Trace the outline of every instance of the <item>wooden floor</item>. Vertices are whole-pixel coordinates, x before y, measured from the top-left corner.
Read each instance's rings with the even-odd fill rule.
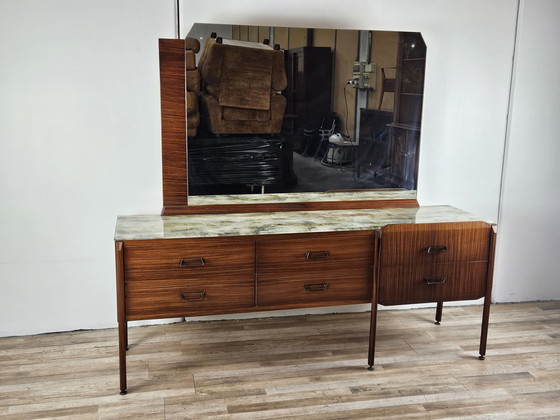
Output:
[[[306,316],[254,320],[186,323],[130,328],[129,394],[121,397],[118,392],[117,333],[115,329],[51,334],[0,339],[0,417],[10,419],[60,418],[83,419],[204,419],[304,418],[308,419],[423,418],[560,418],[560,302],[492,305],[487,356],[485,361],[478,360],[478,344],[481,306],[444,307],[442,326],[432,322],[435,310],[379,311],[376,369],[372,372],[366,369],[369,317],[368,313]]]

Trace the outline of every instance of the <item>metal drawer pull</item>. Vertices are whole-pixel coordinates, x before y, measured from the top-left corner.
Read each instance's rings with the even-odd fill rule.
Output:
[[[201,300],[205,297],[205,293],[204,291],[201,291],[197,292],[189,292],[179,293],[181,300],[186,301],[196,301]]]
[[[327,251],[310,251],[305,254],[305,259],[308,260],[326,259],[329,258],[329,252]]]
[[[442,284],[446,282],[447,277],[445,276],[441,276],[439,277],[425,277],[423,280],[429,285],[433,285]]]
[[[435,246],[430,246],[425,249],[426,253],[431,254],[436,254],[443,253],[448,251],[448,247],[445,245],[433,245]]]
[[[179,265],[181,267],[200,267],[205,266],[205,262],[203,258],[184,258],[180,260]]]
[[[305,288],[307,291],[308,292],[319,292],[326,291],[328,288],[329,284],[327,283],[318,283],[314,284],[305,284]]]

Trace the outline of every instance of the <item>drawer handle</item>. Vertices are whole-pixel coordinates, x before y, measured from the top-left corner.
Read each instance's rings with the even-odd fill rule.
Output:
[[[200,267],[205,266],[205,262],[203,258],[184,258],[180,260],[179,265],[181,267]]]
[[[425,277],[423,280],[429,285],[433,285],[442,284],[446,282],[447,277],[445,276],[441,276],[439,277]]]
[[[448,251],[448,247],[445,245],[433,245],[435,246],[430,246],[425,249],[426,253],[429,254],[438,254],[443,253]]]
[[[189,292],[179,293],[181,300],[186,301],[196,301],[201,300],[205,297],[205,293],[204,291],[201,291],[197,292]]]
[[[322,292],[327,290],[329,285],[328,283],[317,283],[315,284],[305,284],[305,288],[307,291],[308,292]]]
[[[308,260],[312,260],[325,259],[329,258],[329,252],[327,251],[310,251],[305,254],[305,259]]]

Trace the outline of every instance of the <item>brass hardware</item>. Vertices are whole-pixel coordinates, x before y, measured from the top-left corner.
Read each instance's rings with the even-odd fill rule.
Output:
[[[200,267],[205,266],[205,262],[203,258],[184,258],[180,260],[179,265],[181,267]]]
[[[196,301],[201,300],[205,297],[205,293],[204,291],[201,291],[197,292],[187,292],[179,293],[181,300],[186,301]]]
[[[312,260],[325,259],[329,258],[329,252],[327,251],[310,251],[305,254],[305,259],[308,260]]]
[[[319,292],[326,291],[328,288],[329,284],[327,283],[318,283],[314,284],[305,284],[305,288],[307,291],[308,292]]]
[[[447,245],[433,245],[435,246],[430,246],[425,249],[426,253],[431,254],[436,254],[443,253],[448,251],[448,249]]]
[[[429,285],[434,285],[441,284],[445,283],[447,278],[446,276],[442,276],[438,277],[437,276],[435,277],[425,277],[423,280]]]

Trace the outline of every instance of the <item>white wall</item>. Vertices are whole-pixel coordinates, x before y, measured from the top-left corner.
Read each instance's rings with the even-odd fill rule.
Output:
[[[0,223],[0,336],[116,325],[112,236],[116,214],[157,213],[161,210],[161,169],[157,38],[174,36],[174,0],[97,0],[83,3],[70,0],[5,0],[0,3]],[[275,1],[270,0],[223,2],[216,8],[211,2],[187,1],[182,5],[184,30],[196,22],[422,31],[428,45],[426,92],[418,197],[422,205],[448,203],[490,218],[497,219],[517,2],[513,0],[419,0]],[[552,141],[557,125],[546,112],[534,115],[530,103],[537,98],[553,110],[552,93],[527,91],[532,64],[519,61],[516,75],[514,113],[519,120],[512,121],[500,237],[496,282],[497,300],[507,300],[510,285],[517,287],[512,300],[533,300],[555,288],[553,252],[528,258],[521,253],[523,235],[546,250],[558,244],[547,234],[555,229],[551,206],[540,206],[553,183],[545,176],[559,147]],[[539,66],[541,78],[553,76],[559,60],[532,10],[542,12],[549,27],[557,10],[553,3],[536,0],[533,7],[524,6],[525,22],[519,48],[527,59],[551,57],[555,67]],[[543,282],[523,290],[527,273],[542,273]],[[524,182],[530,182],[530,206],[525,202]],[[540,220],[529,228],[527,215],[537,214]],[[524,263],[522,272],[508,266],[517,261]],[[530,173],[537,174],[535,184],[525,178]],[[530,165],[521,158],[535,153]],[[535,143],[541,148],[533,153]]]
[[[499,301],[512,301],[560,299],[560,225],[558,214],[560,207],[560,97],[560,49],[557,44],[560,39],[560,3],[556,0],[523,0],[521,9],[516,54],[511,112],[499,237],[496,273],[495,298]]]
[[[84,1],[60,0],[2,0],[0,7],[0,335],[15,335],[51,331],[115,326],[116,317],[113,236],[116,215],[120,213],[157,212],[161,211],[161,154],[160,147],[158,37],[174,37],[174,0],[106,0]]]

